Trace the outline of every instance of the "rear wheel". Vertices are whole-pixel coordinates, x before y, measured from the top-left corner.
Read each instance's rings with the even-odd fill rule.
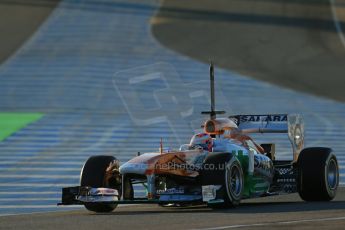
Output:
[[[339,182],[339,172],[337,160],[331,149],[329,148],[313,147],[315,148],[307,148],[302,151],[299,156],[298,161],[298,179],[297,181],[298,191],[301,198],[306,201],[330,201],[335,197],[337,189]]]
[[[80,184],[82,186],[87,186],[95,188],[105,187],[109,187],[105,179],[106,175],[106,169],[117,159],[112,156],[93,156],[88,159],[84,165],[81,173]],[[91,203],[83,205],[90,211],[97,212],[110,212],[114,210],[117,206],[116,204],[104,204]]]

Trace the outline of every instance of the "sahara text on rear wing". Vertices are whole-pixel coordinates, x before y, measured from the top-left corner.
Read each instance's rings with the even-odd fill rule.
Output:
[[[238,115],[230,116],[229,118],[234,121],[240,130],[244,133],[287,133],[293,149],[294,161],[297,161],[298,156],[300,152],[304,146],[304,125],[303,120],[301,115],[297,114],[269,114],[265,115]]]

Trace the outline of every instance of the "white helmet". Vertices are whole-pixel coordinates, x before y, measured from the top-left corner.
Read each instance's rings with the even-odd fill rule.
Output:
[[[193,136],[190,143],[190,147],[195,147],[199,146],[203,148],[204,150],[211,151],[212,149],[213,144],[213,140],[211,136],[209,134],[205,133],[194,134]]]

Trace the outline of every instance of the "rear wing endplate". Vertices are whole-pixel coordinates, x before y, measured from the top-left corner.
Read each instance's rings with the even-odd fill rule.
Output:
[[[304,125],[302,116],[298,114],[270,114],[266,115],[236,115],[228,117],[235,122],[239,128],[243,133],[287,133],[290,141],[292,145],[294,156],[294,161],[296,161],[300,152],[304,146]]]

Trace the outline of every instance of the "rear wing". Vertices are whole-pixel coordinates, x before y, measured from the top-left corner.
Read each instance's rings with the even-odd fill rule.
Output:
[[[299,153],[303,149],[304,145],[304,125],[303,120],[301,115],[297,114],[270,114],[266,115],[240,115],[230,116],[229,118],[234,121],[240,130],[244,133],[287,133],[290,141],[292,145],[294,156],[294,160],[297,160]]]

